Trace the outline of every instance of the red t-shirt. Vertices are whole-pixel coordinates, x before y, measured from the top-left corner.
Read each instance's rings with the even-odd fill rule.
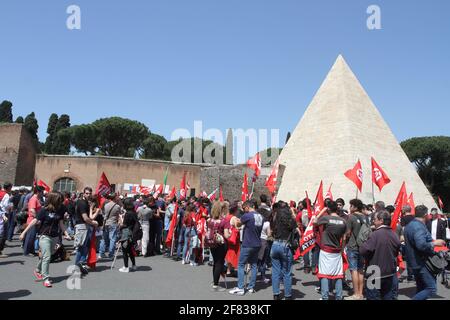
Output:
[[[33,195],[29,201],[28,206],[28,213],[27,224],[29,224],[35,217],[30,210],[33,209],[35,210],[36,217],[42,206],[37,196],[38,195]]]

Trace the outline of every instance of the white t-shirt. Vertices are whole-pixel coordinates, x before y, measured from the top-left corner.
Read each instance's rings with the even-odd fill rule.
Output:
[[[270,230],[270,223],[271,222],[268,221],[264,222],[261,234],[261,239],[266,240],[268,239],[268,234]]]
[[[436,240],[437,232],[438,219],[436,219],[432,221],[431,227],[431,231],[432,239],[435,240]]]

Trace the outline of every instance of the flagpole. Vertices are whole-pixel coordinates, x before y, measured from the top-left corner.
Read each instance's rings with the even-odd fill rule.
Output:
[[[374,189],[374,184],[372,179],[372,190],[373,202],[373,206],[375,204],[375,200]]]
[[[358,199],[358,187],[356,187],[356,199]]]

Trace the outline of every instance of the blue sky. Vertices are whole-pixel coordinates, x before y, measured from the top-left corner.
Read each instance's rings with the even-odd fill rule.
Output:
[[[450,102],[450,0],[423,1],[335,0],[302,1],[298,0],[145,0],[123,1],[60,0],[30,1],[0,1],[0,100],[8,99],[14,103],[14,117],[35,111],[39,121],[39,138],[45,141],[48,118],[52,112],[70,114],[72,124],[88,123],[102,117],[119,116],[142,121],[154,132],[169,138],[176,128],[186,128],[192,131],[194,120],[203,120],[203,128],[217,128],[224,131],[228,128],[279,128],[282,144],[287,132],[294,129],[337,56],[342,53],[399,140],[416,136],[449,135]],[[367,8],[372,3],[381,7],[382,30],[369,31],[366,26]],[[81,30],[66,29],[67,6],[75,4],[81,7]]]

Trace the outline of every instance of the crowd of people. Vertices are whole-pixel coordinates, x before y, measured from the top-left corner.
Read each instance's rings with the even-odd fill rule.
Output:
[[[229,290],[229,294],[238,295],[252,294],[258,289],[257,282],[272,286],[274,300],[293,299],[292,280],[292,268],[296,262],[305,274],[311,273],[319,279],[318,291],[324,301],[332,296],[337,300],[344,300],[343,290],[354,293],[344,299],[352,300],[392,300],[397,298],[399,281],[416,281],[417,292],[413,299],[422,300],[431,298],[436,292],[438,275],[446,283],[446,269],[433,268],[433,259],[445,257],[437,251],[448,251],[448,220],[434,208],[430,211],[423,204],[413,208],[407,206],[401,207],[402,217],[394,231],[391,227],[394,208],[379,201],[372,205],[364,205],[360,199],[349,200],[349,211],[345,210],[345,200],[325,199],[325,207],[317,216],[307,209],[316,205],[307,199],[289,203],[281,201],[271,204],[265,195],[261,195],[259,201],[211,201],[206,197],[192,197],[181,199],[162,194],[157,197],[140,195],[129,197],[111,193],[98,197],[88,186],[79,194],[62,193],[54,191],[45,193],[43,187],[35,186],[31,192],[24,188],[12,192],[12,184],[6,182],[0,192],[0,258],[8,257],[2,253],[6,241],[12,241],[15,233],[19,233],[24,255],[39,257],[33,276],[46,287],[52,287],[49,264],[58,258],[62,260],[70,259],[62,240],[73,241],[74,262],[79,272],[85,276],[95,269],[98,260],[117,258],[118,253],[122,252],[123,266],[118,270],[125,273],[136,270],[136,258],[163,255],[185,265],[196,266],[206,263],[212,267],[211,290],[215,292],[227,291],[220,284],[221,278],[237,277],[237,287]],[[314,238],[307,252],[303,252],[302,238],[309,226],[313,226]],[[347,268],[352,279],[345,279]],[[400,276],[406,268],[406,277]],[[266,272],[271,268],[271,278]]]

